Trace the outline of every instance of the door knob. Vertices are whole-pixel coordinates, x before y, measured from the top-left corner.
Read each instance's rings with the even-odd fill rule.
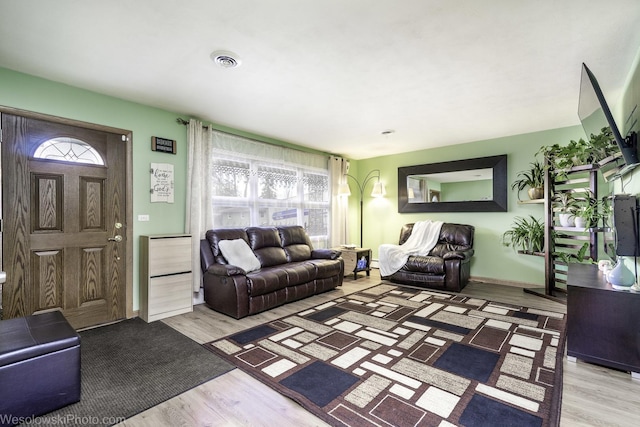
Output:
[[[121,242],[123,239],[121,235],[116,235],[113,237],[108,238],[108,242],[109,241]]]

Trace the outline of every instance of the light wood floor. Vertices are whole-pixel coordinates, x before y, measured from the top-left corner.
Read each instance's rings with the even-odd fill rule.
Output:
[[[236,369],[122,422],[119,426],[297,426],[328,426],[324,422],[281,395],[239,370]],[[568,363],[565,356],[561,426],[640,426],[640,381],[631,379],[630,374],[582,362]],[[380,283],[378,272],[374,270],[369,278],[361,274],[357,281],[347,278],[341,288],[256,315],[239,320],[214,312],[203,305],[196,306],[193,312],[163,320],[164,322],[199,343],[204,343],[265,322],[298,312],[321,303]],[[519,288],[483,283],[470,283],[462,293],[491,300],[517,304],[567,313],[566,307],[558,303],[525,293]]]

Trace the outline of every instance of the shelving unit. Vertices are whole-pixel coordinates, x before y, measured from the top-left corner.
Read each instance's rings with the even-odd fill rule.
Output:
[[[545,168],[545,197],[543,201],[545,213],[545,288],[524,288],[525,292],[533,294],[564,303],[567,298],[567,287],[566,289],[568,264],[554,255],[554,253],[561,252],[572,254],[577,254],[586,242],[589,246],[587,256],[593,260],[598,260],[598,235],[603,229],[595,228],[561,227],[551,201],[553,194],[560,192],[571,192],[576,199],[585,198],[590,192],[593,197],[598,198],[598,172],[601,164],[572,167],[563,174],[563,179],[552,180],[549,168]]]

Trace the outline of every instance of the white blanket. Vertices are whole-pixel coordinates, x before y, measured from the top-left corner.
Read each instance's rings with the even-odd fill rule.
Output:
[[[378,254],[380,274],[383,278],[391,275],[402,268],[411,255],[428,255],[430,251],[434,248],[438,240],[443,221],[432,221],[428,220],[417,222],[414,225],[411,234],[404,244],[400,245],[388,244],[384,244],[380,245]]]

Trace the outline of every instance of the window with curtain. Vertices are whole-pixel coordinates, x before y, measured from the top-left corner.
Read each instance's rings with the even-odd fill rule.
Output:
[[[258,226],[303,225],[316,248],[326,248],[329,244],[330,198],[329,173],[326,169],[286,162],[278,162],[220,151],[214,149],[211,181],[213,185],[213,220],[216,228],[228,228]]]

